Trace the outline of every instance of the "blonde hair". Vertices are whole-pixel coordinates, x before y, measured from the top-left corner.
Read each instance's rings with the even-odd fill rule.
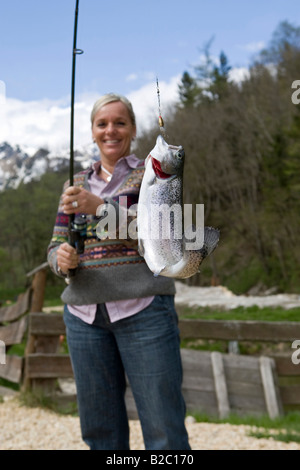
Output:
[[[133,125],[134,126],[136,126],[136,120],[132,105],[130,101],[124,96],[113,93],[108,93],[99,98],[95,103],[92,110],[91,115],[91,124],[93,125],[96,113],[104,106],[109,103],[114,102],[121,101],[126,107],[129,113],[130,118]]]

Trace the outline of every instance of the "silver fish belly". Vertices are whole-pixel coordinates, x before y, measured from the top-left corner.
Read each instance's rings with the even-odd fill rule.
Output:
[[[150,270],[156,275],[181,279],[187,278],[197,273],[202,262],[216,247],[219,239],[219,231],[209,227],[204,227],[203,244],[199,250],[186,250],[186,240],[183,228],[183,187],[184,149],[180,146],[168,145],[160,134],[155,146],[146,159],[145,164],[145,171],[140,190],[137,214],[138,243],[140,256],[143,256]]]

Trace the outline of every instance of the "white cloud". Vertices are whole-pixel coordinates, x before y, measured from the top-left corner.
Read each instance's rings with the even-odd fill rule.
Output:
[[[70,137],[70,100],[66,98],[55,101],[45,99],[38,101],[23,101],[11,98],[6,98],[5,107],[5,113],[1,116],[0,131],[0,142],[6,141],[13,145],[17,144],[28,147],[44,147],[56,150],[62,148],[67,148]],[[91,107],[89,101],[75,103],[75,115],[76,139],[78,142],[89,141],[90,137],[89,124],[89,115]]]
[[[138,75],[134,73],[129,74],[126,78],[126,81],[134,81],[138,79]]]
[[[150,81],[155,80],[156,77],[154,72],[152,71],[143,71],[139,73],[134,73],[134,72],[128,75],[127,76],[125,79],[127,82],[140,80],[143,81]]]
[[[158,99],[157,94],[156,81],[147,84],[138,90],[130,93],[128,98],[132,103],[136,116],[138,132],[154,126],[158,121]],[[159,85],[161,109],[162,116],[164,117],[167,111],[178,99],[178,85],[182,76],[177,76],[172,78],[169,82],[159,81]]]
[[[4,83],[1,79],[0,82],[0,102],[1,106],[3,104],[5,100],[6,92],[5,81]]]
[[[252,53],[258,52],[264,48],[265,46],[265,42],[263,41],[259,41],[255,42],[252,42],[244,45],[240,45],[238,46],[239,48]]]
[[[249,70],[245,67],[238,67],[231,69],[229,72],[229,79],[236,83],[239,83],[248,78],[249,78]]]
[[[50,150],[58,151],[69,147],[70,133],[70,100],[68,96],[55,101],[46,99],[38,101],[23,101],[11,98],[6,98],[4,106],[0,115],[0,142],[6,141],[12,145],[18,144],[30,148],[46,147]],[[136,115],[138,131],[146,129],[155,124],[158,117],[158,109],[156,89],[156,82],[154,81],[127,95],[133,105]],[[77,97],[75,102],[74,119],[74,148],[91,144],[90,112],[94,103],[100,96],[95,93],[87,93]],[[168,82],[160,82],[160,93],[162,114],[167,110],[168,106],[176,101],[178,96],[177,92],[179,77],[174,77]]]

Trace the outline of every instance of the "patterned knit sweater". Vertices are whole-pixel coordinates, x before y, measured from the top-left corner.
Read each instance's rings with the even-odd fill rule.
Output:
[[[99,222],[99,217],[87,215],[87,238],[85,242],[85,251],[80,257],[80,263],[74,275],[70,280],[61,297],[64,303],[74,305],[86,305],[157,295],[175,294],[175,288],[173,279],[160,276],[155,277],[137,251],[137,240],[109,239],[99,240],[96,233],[96,227]],[[144,172],[143,161],[140,165],[130,171],[126,176],[113,197],[105,200],[105,202],[114,205],[118,214],[119,198],[126,196],[127,208],[138,202],[138,198],[140,186]],[[57,267],[56,252],[59,245],[64,242],[68,241],[68,225],[69,217],[63,213],[61,199],[51,241],[48,248],[48,263],[55,274],[59,275]],[[90,168],[74,175],[74,185],[90,190],[88,179],[94,170]],[[66,181],[64,189],[69,185]]]

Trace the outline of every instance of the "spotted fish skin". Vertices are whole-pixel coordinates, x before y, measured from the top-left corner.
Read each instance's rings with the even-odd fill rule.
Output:
[[[219,239],[219,231],[211,227],[204,227],[204,244],[199,250],[187,250],[185,237],[183,231],[183,174],[185,155],[183,147],[179,146],[168,145],[160,134],[155,146],[148,156],[145,161],[145,171],[140,190],[137,214],[137,222],[139,254],[143,256],[150,270],[156,275],[181,279],[190,277],[197,273],[202,262],[217,246]]]

